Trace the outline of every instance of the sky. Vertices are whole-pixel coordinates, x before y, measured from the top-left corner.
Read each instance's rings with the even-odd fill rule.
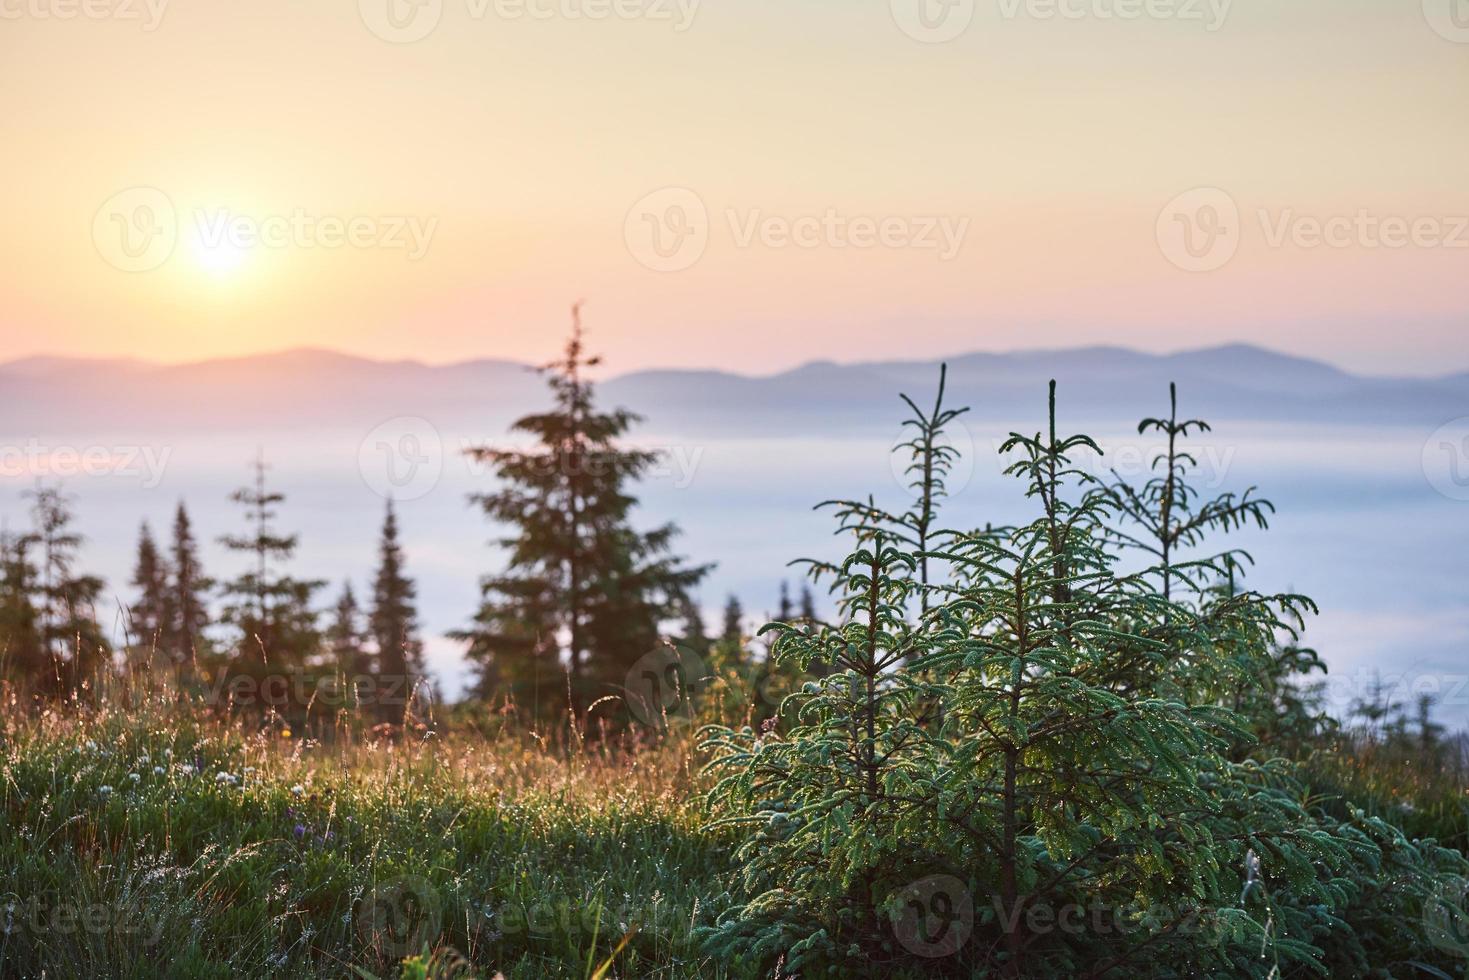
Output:
[[[250,0],[0,0],[0,214],[0,355],[128,356],[172,362],[301,346],[438,362],[480,357],[543,360],[564,333],[569,303],[584,298],[592,338],[617,370],[677,365],[764,372],[819,358],[925,357],[969,350],[1116,344],[1161,351],[1245,340],[1374,373],[1429,374],[1469,368],[1469,125],[1469,0],[739,0]]]

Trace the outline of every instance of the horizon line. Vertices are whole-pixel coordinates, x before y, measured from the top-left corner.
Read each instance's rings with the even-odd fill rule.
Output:
[[[1366,374],[1319,357],[1292,353],[1281,349],[1244,340],[1159,351],[1117,344],[1021,347],[1002,349],[978,348],[932,357],[843,360],[820,358],[801,361],[782,369],[764,373],[749,373],[713,366],[646,366],[604,375],[603,381],[646,373],[720,374],[749,379],[775,378],[815,366],[828,365],[851,368],[873,365],[935,365],[978,356],[1011,357],[1075,354],[1089,352],[1113,352],[1157,359],[1242,350],[1318,365],[1348,376],[1365,379],[1445,380],[1469,373],[1464,367],[1442,373],[1404,374]],[[124,365],[141,369],[172,370],[216,364],[306,355],[323,356],[376,365],[447,369],[485,363],[495,363],[535,370],[537,363],[489,355],[437,361],[406,357],[383,357],[316,345],[299,346],[263,349],[251,352],[169,361],[123,355],[103,356],[41,353],[21,356],[0,362],[0,371],[32,364],[54,362],[60,365]]]

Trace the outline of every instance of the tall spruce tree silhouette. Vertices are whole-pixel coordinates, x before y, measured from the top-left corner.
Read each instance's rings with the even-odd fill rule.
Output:
[[[623,446],[620,441],[639,417],[624,409],[597,411],[587,370],[601,361],[585,352],[579,305],[572,307],[572,332],[561,357],[541,367],[554,401],[549,411],[524,416],[511,429],[534,440],[528,450],[479,446],[468,453],[493,467],[502,488],[472,497],[490,519],[513,529],[500,543],[509,551],[506,571],[482,579],[483,603],[470,627],[450,635],[469,642],[468,656],[479,666],[478,694],[485,697],[514,696],[523,704],[560,702],[569,686],[575,711],[621,688],[634,661],[658,646],[662,623],[679,615],[689,591],[711,566],[690,566],[670,550],[677,526],[667,523],[646,532],[634,529],[629,518],[636,500],[627,489],[656,462],[657,453]],[[542,696],[541,688],[559,693],[553,702]]]

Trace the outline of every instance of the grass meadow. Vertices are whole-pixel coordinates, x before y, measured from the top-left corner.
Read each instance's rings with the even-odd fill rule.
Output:
[[[511,717],[455,731],[372,737],[341,728],[318,740],[273,723],[229,721],[161,695],[31,713],[11,698],[0,733],[0,910],[0,975],[61,977],[408,976],[426,969],[434,975],[723,977],[732,974],[700,953],[692,929],[719,911],[729,842],[704,831],[698,765],[684,736],[636,746],[626,739],[587,739],[572,729],[544,734],[521,729]]]

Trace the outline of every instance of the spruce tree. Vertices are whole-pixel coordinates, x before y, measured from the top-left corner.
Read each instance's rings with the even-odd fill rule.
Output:
[[[376,671],[380,696],[379,715],[386,721],[401,721],[411,693],[425,673],[415,605],[416,587],[404,572],[404,558],[399,540],[396,515],[391,500],[387,505],[379,548],[379,564],[374,581],[370,628],[376,652]]]
[[[361,612],[349,581],[344,581],[342,590],[332,612],[332,618],[324,634],[326,655],[329,659],[329,666],[339,675],[352,683],[368,673],[371,665],[365,642],[366,638],[361,625]]]
[[[1361,726],[1369,735],[1382,733],[1391,717],[1400,712],[1403,706],[1401,702],[1394,700],[1391,685],[1383,681],[1379,670],[1374,669],[1372,681],[1368,683],[1363,696],[1354,699],[1348,709],[1350,715],[1361,720]]]
[[[902,538],[910,541],[918,557],[918,576],[921,586],[929,585],[929,554],[932,538],[938,527],[938,508],[948,492],[946,482],[959,452],[944,440],[944,433],[968,408],[945,408],[944,399],[947,377],[947,364],[941,364],[938,386],[932,409],[926,412],[904,393],[899,396],[911,413],[903,422],[904,430],[912,430],[908,439],[899,443],[895,450],[908,456],[904,472],[909,480],[907,487],[913,498],[911,506],[896,522],[910,532]],[[930,594],[926,588],[919,590],[922,611],[926,612]]]
[[[720,640],[725,641],[741,642],[744,634],[744,613],[739,598],[732,592],[727,598],[722,614]]]
[[[165,648],[181,671],[188,673],[200,657],[208,654],[205,632],[209,625],[207,594],[214,586],[214,582],[204,574],[189,518],[184,503],[179,501],[173,522],[170,563],[172,575],[169,604],[170,620],[166,634]]]
[[[1320,806],[1287,761],[1235,753],[1251,741],[1250,720],[1226,707],[1224,677],[1246,686],[1299,660],[1275,656],[1279,636],[1293,638],[1310,603],[1302,597],[1179,585],[1231,576],[1229,560],[1191,557],[1132,570],[1122,541],[1135,521],[1083,468],[1079,457],[1099,450],[1089,438],[1059,434],[1053,386],[1048,429],[1006,440],[1034,516],[1015,527],[928,531],[931,578],[922,574],[914,524],[892,519],[867,501],[840,503],[837,515],[853,546],[844,561],[812,563],[838,596],[837,623],[771,624],[777,661],[799,668],[826,659],[835,671],[791,694],[781,712],[790,729],[708,728],[705,746],[713,754],[715,825],[744,827],[736,901],[704,935],[710,956],[758,971],[841,976],[933,975],[1022,977],[1370,975],[1367,943],[1403,951],[1426,974],[1457,968],[1451,957],[1426,939],[1435,896],[1469,870],[1463,856],[1428,841],[1412,841],[1377,817]],[[1083,928],[1056,928],[1066,911],[1079,912]]]
[[[1417,730],[1417,748],[1425,759],[1436,759],[1442,747],[1442,737],[1445,731],[1444,727],[1432,720],[1432,712],[1436,699],[1434,695],[1421,692],[1415,700],[1415,726]]]
[[[280,534],[274,528],[277,506],[285,500],[284,495],[267,489],[265,474],[267,467],[262,454],[253,464],[254,482],[232,494],[230,498],[244,508],[249,531],[243,535],[224,535],[220,540],[228,550],[250,556],[253,566],[222,586],[226,602],[221,619],[236,631],[236,662],[282,670],[301,669],[317,651],[320,642],[315,613],[311,607],[313,593],[325,583],[315,580],[298,580],[287,575],[280,567],[293,556],[298,540],[297,536]]]
[[[1180,444],[1192,434],[1211,432],[1210,424],[1200,419],[1179,420],[1177,386],[1169,384],[1170,413],[1167,418],[1146,418],[1137,425],[1139,435],[1155,431],[1166,437],[1166,448],[1152,461],[1157,474],[1136,488],[1114,472],[1115,481],[1097,490],[1105,499],[1107,507],[1120,518],[1106,529],[1123,548],[1142,552],[1156,563],[1144,573],[1158,577],[1163,598],[1172,599],[1179,584],[1189,587],[1196,596],[1222,576],[1227,577],[1251,559],[1246,553],[1237,551],[1201,558],[1188,559],[1188,553],[1213,532],[1227,532],[1250,524],[1264,531],[1275,508],[1270,501],[1256,497],[1253,486],[1242,494],[1226,493],[1205,501],[1189,482],[1198,460]]]
[[[32,598],[39,592],[37,570],[30,556],[32,538],[6,533],[0,535],[0,675],[29,688],[44,684],[49,663],[41,633],[39,616]]]
[[[691,597],[685,597],[680,604],[683,624],[680,644],[695,653],[702,658],[707,659],[712,642],[707,632],[703,615],[696,600]]]
[[[109,658],[110,650],[96,616],[96,604],[104,584],[100,578],[75,572],[76,554],[85,539],[71,528],[73,517],[69,498],[57,488],[40,485],[26,494],[32,501],[33,529],[27,539],[37,555],[39,569],[32,601],[38,613],[38,627],[48,664],[47,678],[61,694],[73,693],[90,683]]]
[[[742,606],[737,596],[729,594],[722,612],[720,633],[711,646],[711,664],[719,673],[728,670],[741,671],[749,666],[744,628],[744,614]]]
[[[542,367],[554,400],[550,410],[520,418],[512,429],[535,440],[532,449],[474,448],[470,455],[492,465],[502,485],[500,490],[473,497],[489,518],[514,530],[501,542],[509,552],[506,572],[481,580],[484,601],[471,627],[451,635],[469,642],[468,656],[480,667],[480,696],[515,696],[528,703],[539,684],[567,689],[561,677],[564,661],[576,709],[621,689],[634,662],[657,647],[664,622],[677,616],[688,590],[706,574],[708,566],[688,566],[670,550],[678,529],[670,523],[645,532],[634,529],[629,516],[636,501],[628,489],[657,459],[656,453],[625,447],[620,441],[638,418],[627,410],[597,411],[592,383],[584,373],[600,360],[585,353],[578,309],[573,309],[573,328],[562,357]]]
[[[1275,505],[1251,489],[1205,497],[1193,484],[1198,458],[1186,448],[1189,438],[1212,431],[1203,419],[1179,419],[1177,386],[1170,383],[1168,415],[1143,419],[1136,428],[1140,435],[1155,431],[1167,440],[1152,462],[1152,475],[1136,486],[1114,471],[1111,480],[1090,489],[1111,517],[1101,530],[1121,558],[1144,560],[1119,579],[1120,587],[1158,591],[1164,599],[1181,607],[1189,618],[1174,654],[1161,661],[1146,659],[1117,664],[1114,682],[1132,692],[1224,704],[1251,722],[1252,740],[1236,744],[1236,757],[1254,751],[1255,739],[1278,745],[1300,740],[1323,727],[1322,713],[1301,688],[1309,674],[1326,669],[1313,650],[1296,643],[1293,635],[1280,642],[1256,629],[1242,629],[1242,617],[1264,617],[1256,626],[1270,627],[1276,614],[1300,626],[1302,615],[1314,611],[1314,605],[1301,596],[1263,597],[1243,587],[1244,572],[1254,561],[1249,552],[1236,548],[1216,553],[1200,550],[1211,537],[1249,527],[1266,530]]]
[[[817,617],[813,592],[809,585],[803,584],[800,595],[799,618],[806,622],[814,622]]]
[[[779,622],[788,622],[794,620],[794,608],[791,602],[788,583],[783,579],[780,584],[779,593],[778,610],[775,619]]]
[[[701,714],[704,719],[738,719],[748,724],[767,723],[781,699],[796,679],[793,672],[779,673],[767,658],[758,655],[747,632],[743,607],[736,595],[730,593],[723,608],[719,635],[709,643],[706,674],[713,682],[705,686],[715,695],[704,702],[710,709]]]
[[[172,614],[168,567],[157,547],[148,524],[145,520],[141,525],[132,584],[137,591],[137,599],[131,607],[128,625],[132,640],[147,659],[166,645],[169,638],[169,630]]]

